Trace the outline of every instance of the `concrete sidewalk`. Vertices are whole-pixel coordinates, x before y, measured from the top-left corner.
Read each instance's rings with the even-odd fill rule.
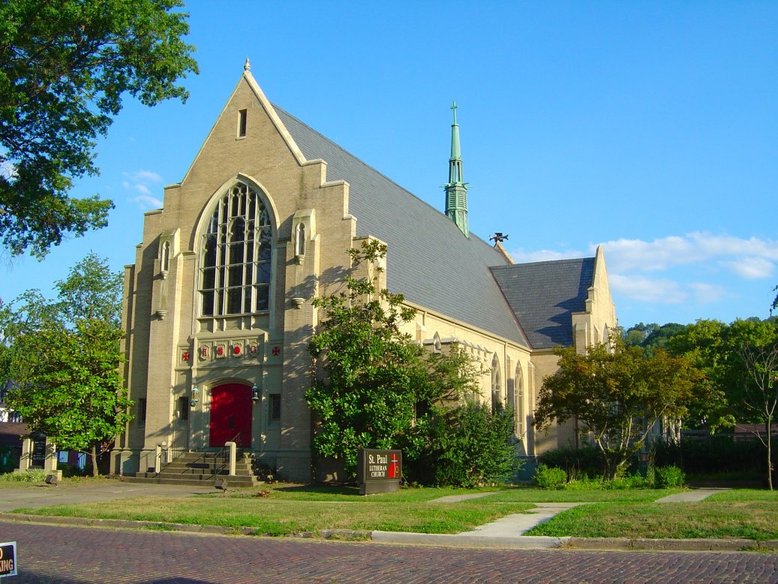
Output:
[[[371,532],[371,540],[387,543],[476,547],[493,547],[515,549],[544,549],[566,547],[580,549],[616,549],[737,550],[758,545],[750,540],[660,540],[617,538],[586,538],[531,536],[522,535],[532,528],[571,508],[588,503],[535,503],[536,507],[526,513],[508,515],[470,531],[457,534],[423,534],[400,532]],[[659,499],[656,503],[697,502],[727,489],[707,488],[687,491]],[[480,493],[471,495],[461,495],[445,497],[432,501],[439,503],[451,503],[488,496],[495,493]]]
[[[371,532],[371,539],[378,542],[423,545],[436,545],[466,547],[492,547],[506,549],[549,549],[563,547],[569,538],[538,536],[523,536],[525,532],[566,510],[586,503],[537,503],[535,508],[525,513],[508,515],[470,531],[457,534],[424,534],[401,532],[387,532],[375,531]],[[436,500],[436,502],[454,502],[450,496],[446,501]],[[477,498],[473,496],[463,496],[469,498]],[[484,497],[489,494],[479,494]]]
[[[667,496],[657,500],[656,503],[678,503],[699,502],[715,494],[731,490],[727,488],[697,488],[692,490],[686,491],[672,495]]]

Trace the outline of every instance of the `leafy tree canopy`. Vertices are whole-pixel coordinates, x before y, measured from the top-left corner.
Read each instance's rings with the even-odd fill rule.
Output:
[[[28,251],[42,258],[52,245],[58,245],[66,234],[83,235],[87,230],[105,226],[112,203],[95,195],[81,198],[69,197],[74,178],[97,174],[93,152],[98,136],[105,135],[112,119],[121,110],[123,93],[128,93],[149,106],[169,98],[185,99],[188,93],[175,81],[198,69],[192,55],[193,47],[182,40],[188,32],[187,15],[173,10],[182,5],[181,0],[6,0],[0,4],[0,233],[4,246],[16,255]]]
[[[649,354],[641,348],[626,346],[614,337],[612,350],[606,345],[593,346],[585,355],[578,354],[573,347],[558,349],[559,365],[557,372],[545,379],[539,394],[538,407],[535,414],[536,427],[545,428],[555,419],[560,423],[575,417],[590,430],[597,445],[603,455],[607,476],[612,479],[624,466],[630,457],[642,447],[658,421],[683,419],[687,414],[693,391],[700,381],[701,373],[685,358],[672,356],[660,348]]]
[[[516,455],[507,440],[512,433],[512,417],[496,417],[479,407],[465,405],[458,409],[462,399],[477,392],[477,373],[470,358],[456,347],[441,353],[428,352],[400,329],[416,312],[403,304],[403,297],[378,289],[371,271],[377,270],[376,261],[386,253],[386,245],[370,240],[358,250],[351,250],[353,271],[345,280],[343,293],[315,298],[314,305],[323,311],[324,317],[308,347],[318,369],[316,378],[306,397],[316,422],[313,446],[318,457],[334,459],[342,463],[347,476],[354,476],[358,448],[403,448],[407,469],[443,461],[456,461],[456,477],[433,470],[417,479],[446,484],[472,485],[507,474],[507,470],[515,466]],[[368,275],[358,277],[352,274],[361,269]]]
[[[627,345],[638,346],[649,349],[666,347],[671,337],[684,330],[687,326],[676,323],[668,323],[661,325],[655,323],[645,324],[641,322],[623,332],[622,338]]]
[[[772,315],[772,311],[778,309],[778,287],[777,285],[774,289],[775,293],[776,291],[776,296],[771,305],[771,313]]]
[[[52,438],[60,448],[89,452],[92,456],[93,472],[97,473],[97,452],[122,430],[128,419],[129,403],[118,371],[122,360],[119,343],[122,336],[119,320],[121,301],[121,275],[110,271],[105,261],[92,253],[73,268],[66,279],[57,283],[58,297],[55,301],[46,300],[38,291],[28,291],[11,304],[0,307],[0,327],[4,342],[0,372],[13,385],[7,399],[9,406],[20,413],[31,431],[41,432]]]

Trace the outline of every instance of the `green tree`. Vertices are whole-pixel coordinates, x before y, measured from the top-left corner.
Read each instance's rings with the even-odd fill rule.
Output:
[[[557,372],[545,379],[540,391],[535,423],[538,428],[545,428],[554,420],[562,423],[573,417],[587,427],[602,454],[606,478],[613,478],[623,469],[631,456],[641,449],[659,421],[675,422],[684,418],[694,389],[702,374],[685,358],[672,356],[662,349],[658,349],[649,354],[642,348],[626,346],[614,337],[612,349],[605,345],[595,345],[584,355],[578,354],[573,347],[558,349],[559,365]]]
[[[370,270],[377,270],[375,262],[386,254],[386,246],[372,240],[357,250],[351,250],[353,271],[367,267],[367,275],[362,277],[346,276],[344,293],[316,298],[313,304],[326,315],[308,345],[318,373],[306,396],[315,420],[314,451],[320,457],[341,461],[347,475],[353,476],[359,447],[390,448],[398,445],[415,421],[432,415],[436,405],[459,402],[460,397],[475,390],[474,371],[468,357],[459,350],[436,354],[426,351],[408,335],[401,332],[400,327],[414,316],[415,311],[404,305],[402,296],[378,289]]]
[[[105,135],[113,117],[121,110],[123,94],[128,93],[150,106],[169,98],[185,99],[188,93],[175,81],[198,68],[191,55],[193,48],[182,40],[188,32],[187,15],[173,10],[182,5],[181,0],[6,0],[0,4],[0,233],[4,244],[14,255],[28,251],[41,258],[52,245],[58,245],[66,234],[83,235],[87,230],[105,226],[112,203],[95,195],[77,199],[68,196],[74,179],[97,173],[93,153],[98,136]]]
[[[663,325],[659,325],[655,323],[645,324],[641,322],[623,332],[622,337],[626,345],[637,346],[649,349],[660,348],[666,348],[670,338],[684,330],[687,326],[676,323],[667,323]]]
[[[14,384],[7,397],[9,406],[20,413],[31,431],[42,432],[54,440],[60,448],[87,452],[91,456],[94,475],[98,473],[97,456],[127,424],[130,404],[118,370],[122,360],[120,345],[122,333],[119,323],[122,276],[110,271],[106,262],[91,253],[72,269],[66,279],[57,283],[58,299],[49,302],[36,291],[28,291],[15,302],[2,308],[0,319],[5,345],[5,375]]]
[[[772,454],[772,430],[778,405],[778,334],[771,342],[762,346],[743,345],[738,352],[747,373],[746,377],[742,378],[738,393],[744,408],[750,411],[754,417],[762,423],[765,431],[764,435],[760,432],[754,433],[766,449],[767,481],[770,490],[774,490],[773,477],[775,467]]]
[[[512,410],[500,408],[495,411],[473,399],[466,398],[463,403],[454,407],[434,406],[429,413],[417,419],[415,425],[407,430],[401,442],[405,460],[405,472],[410,480],[423,484],[471,488],[511,478],[520,469],[520,461],[514,447],[514,416]]]

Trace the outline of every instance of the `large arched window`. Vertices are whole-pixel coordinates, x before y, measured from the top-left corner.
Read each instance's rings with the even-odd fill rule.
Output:
[[[268,310],[271,273],[270,269],[272,232],[269,214],[256,190],[239,181],[219,199],[204,234],[201,248],[199,290],[201,301],[201,316],[240,315]]]

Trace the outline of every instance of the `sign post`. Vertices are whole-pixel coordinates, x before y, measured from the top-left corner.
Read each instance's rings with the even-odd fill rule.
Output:
[[[358,455],[358,465],[357,469],[361,495],[378,493],[391,492],[399,489],[402,472],[402,450],[360,449]]]
[[[0,543],[0,578],[12,576],[17,576],[16,547],[16,542],[7,542],[5,543]]]

